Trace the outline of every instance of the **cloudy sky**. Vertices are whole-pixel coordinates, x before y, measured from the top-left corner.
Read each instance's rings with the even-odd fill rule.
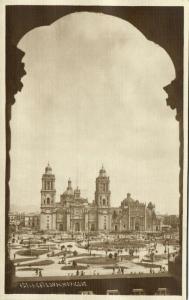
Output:
[[[160,213],[178,213],[179,194],[178,187],[179,164],[178,159],[179,144],[178,137],[178,124],[175,120],[175,111],[171,110],[166,104],[167,93],[162,89],[175,78],[175,72],[173,64],[167,53],[158,45],[151,41],[147,40],[143,34],[131,24],[118,18],[104,14],[83,12],[68,15],[60,19],[51,25],[37,28],[26,34],[17,46],[26,53],[23,59],[27,74],[22,80],[24,86],[21,92],[16,95],[16,103],[13,107],[11,124],[12,134],[11,161],[11,205],[24,209],[39,208],[40,204],[41,177],[45,167],[49,161],[56,176],[57,201],[59,201],[59,195],[66,189],[68,177],[72,178],[73,186],[79,185],[84,196],[88,197],[90,202],[94,199],[95,179],[102,164],[106,169],[111,181],[111,200],[112,206],[118,206],[129,191],[134,198],[144,202],[152,201]]]

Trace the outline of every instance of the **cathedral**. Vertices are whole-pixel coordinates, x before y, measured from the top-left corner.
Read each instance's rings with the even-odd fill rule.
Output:
[[[151,202],[147,205],[131,198],[131,195],[128,193],[126,198],[121,203],[120,207],[112,207],[111,204],[110,180],[106,173],[105,169],[102,167],[96,180],[95,196],[93,202],[89,204],[88,200],[82,197],[79,188],[73,189],[71,179],[68,180],[68,185],[64,193],[60,197],[60,202],[55,201],[56,194],[55,183],[55,176],[52,172],[52,168],[48,164],[42,177],[41,202],[40,225],[40,229],[45,231],[50,230],[62,231],[71,233],[76,232],[113,232],[136,231],[160,231],[160,224],[155,212],[155,207]]]

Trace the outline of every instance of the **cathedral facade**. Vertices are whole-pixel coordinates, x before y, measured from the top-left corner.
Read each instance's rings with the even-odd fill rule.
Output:
[[[67,232],[71,233],[76,232],[109,232],[138,231],[156,231],[160,230],[158,220],[155,213],[154,207],[151,202],[148,205],[132,199],[130,194],[128,193],[126,198],[121,203],[120,207],[115,208],[111,207],[111,201],[110,180],[106,173],[105,169],[102,167],[96,180],[95,196],[93,202],[89,203],[87,199],[82,197],[79,188],[73,189],[71,179],[68,180],[68,185],[64,193],[60,197],[60,202],[55,201],[56,192],[55,187],[55,176],[52,172],[52,168],[48,164],[42,177],[41,202],[40,225],[40,230],[54,230]]]

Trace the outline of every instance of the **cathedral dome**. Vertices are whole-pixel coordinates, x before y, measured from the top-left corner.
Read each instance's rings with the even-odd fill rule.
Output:
[[[121,204],[123,205],[121,206],[127,206],[132,203],[133,203],[134,200],[131,198],[131,194],[129,193],[127,193],[127,195],[125,199],[123,200]]]
[[[65,196],[73,196],[74,194],[74,193],[73,189],[71,185],[71,181],[69,178],[68,182],[68,186],[66,190],[63,194]]]
[[[63,194],[63,195],[68,196],[73,196],[74,195],[73,188],[72,190],[68,189],[70,190],[67,189]]]

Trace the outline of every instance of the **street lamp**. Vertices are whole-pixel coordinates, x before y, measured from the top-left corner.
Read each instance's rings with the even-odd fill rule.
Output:
[[[88,221],[88,252],[89,250],[89,219]]]
[[[169,239],[167,240],[168,252],[168,263],[169,261]]]
[[[167,251],[167,240],[165,238],[165,248],[164,252],[166,255]]]

